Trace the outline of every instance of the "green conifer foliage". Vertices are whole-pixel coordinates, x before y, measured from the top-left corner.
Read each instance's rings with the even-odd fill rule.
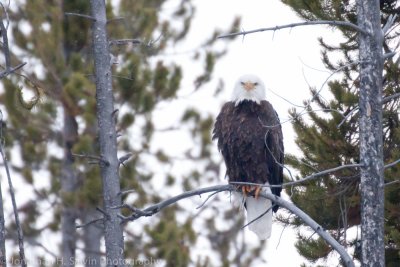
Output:
[[[63,252],[62,244],[43,245],[45,240],[56,236],[60,237],[65,226],[71,232],[61,238],[71,237],[72,243],[80,253],[93,260],[100,257],[101,221],[76,230],[68,226],[87,222],[102,215],[94,210],[101,205],[101,181],[96,160],[98,155],[95,92],[91,43],[91,19],[64,13],[90,14],[89,2],[85,0],[51,1],[47,0],[30,1],[16,1],[10,11],[10,16],[13,41],[13,61],[29,60],[28,65],[23,71],[23,76],[13,75],[9,80],[3,80],[4,91],[0,92],[1,108],[7,116],[6,146],[12,164],[20,154],[21,162],[12,166],[24,179],[23,187],[31,192],[33,196],[21,210],[24,230],[28,246],[37,248],[40,257],[52,257],[48,250],[59,258]],[[120,170],[121,188],[131,192],[123,195],[124,201],[139,208],[155,203],[176,193],[176,189],[189,190],[201,186],[206,182],[217,182],[219,175],[219,163],[210,158],[212,116],[193,109],[176,116],[181,119],[181,127],[190,132],[196,145],[185,154],[187,160],[195,163],[192,169],[183,177],[165,171],[158,184],[164,183],[162,193],[153,188],[158,166],[171,166],[177,162],[167,151],[152,149],[152,139],[158,130],[152,119],[160,103],[175,99],[185,73],[181,66],[163,60],[159,56],[169,46],[174,45],[186,38],[195,10],[192,1],[178,1],[169,18],[163,18],[160,14],[167,0],[120,0],[118,6],[113,6],[111,1],[107,1],[108,28],[110,41],[120,39],[138,39],[140,44],[111,45],[111,52],[117,63],[113,65],[113,82],[115,102],[118,109],[115,114],[119,134],[118,145],[121,156],[131,153],[131,158],[122,165]],[[212,205],[205,219],[201,215],[208,207],[195,211],[184,204],[171,207],[148,220],[140,220],[125,224],[125,257],[130,260],[145,257],[163,260],[167,266],[186,266],[191,263],[201,266],[211,266],[211,256],[192,257],[192,251],[200,234],[212,244],[216,240],[224,240],[216,246],[212,245],[214,254],[220,257],[226,266],[245,266],[261,252],[258,248],[240,257],[234,256],[246,246],[244,242],[234,245],[240,231],[238,227],[242,222],[230,206],[226,205],[226,196],[216,196],[212,201],[218,204],[221,199],[225,204],[217,208]],[[193,88],[199,90],[211,79],[214,66],[226,51],[214,49],[212,38],[200,45],[192,60],[205,67],[194,82]],[[219,216],[230,222],[236,231],[219,231],[214,219]],[[197,229],[193,227],[195,221],[205,229]],[[238,26],[239,19],[232,24],[233,29]],[[29,100],[27,92],[32,92],[34,97]],[[67,215],[69,221],[64,225]],[[122,210],[123,215],[129,211]]]
[[[289,165],[297,169],[302,177],[327,169],[347,164],[359,163],[358,132],[358,88],[357,61],[357,46],[356,39],[357,33],[344,28],[339,28],[346,40],[342,43],[331,45],[325,43],[323,39],[319,39],[322,49],[322,59],[327,68],[334,72],[340,69],[341,79],[329,81],[327,88],[333,96],[332,100],[326,101],[318,94],[315,88],[310,90],[314,101],[305,103],[308,116],[304,116],[304,109],[294,109],[290,111],[293,121],[293,126],[297,135],[296,142],[302,152],[302,156],[289,156],[287,161]],[[292,200],[301,208],[324,227],[338,240],[345,246],[354,246],[354,258],[359,258],[357,243],[359,236],[349,238],[346,234],[349,228],[360,224],[360,197],[358,187],[360,178],[358,169],[346,169],[307,183],[292,190]],[[282,0],[288,5],[300,16],[307,20],[343,20],[356,23],[355,3],[348,1],[324,1]],[[395,266],[400,264],[400,244],[399,240],[400,226],[400,187],[399,183],[392,183],[385,186],[385,214],[386,262],[387,266]],[[400,139],[399,114],[400,102],[399,98],[387,98],[384,102],[384,162],[389,163],[399,159],[399,145]],[[326,259],[330,255],[331,249],[321,239],[299,235],[299,240],[296,245],[300,254],[312,262],[322,259]],[[384,96],[387,97],[400,92],[398,80],[400,69],[397,56],[386,61],[384,68]],[[397,1],[381,1],[382,20],[384,25],[390,15],[400,11]],[[385,171],[385,182],[389,183],[397,180],[400,168],[396,166]],[[389,53],[393,40],[399,40],[399,32],[391,32],[386,36],[385,45],[385,53]],[[339,52],[344,56],[337,62],[332,62],[331,52]],[[290,222],[297,225],[302,225],[301,221],[294,219]],[[399,27],[400,21],[397,17],[395,27]]]

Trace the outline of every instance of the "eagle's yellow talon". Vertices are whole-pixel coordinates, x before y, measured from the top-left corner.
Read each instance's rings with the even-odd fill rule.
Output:
[[[242,186],[241,190],[242,188],[242,192],[245,198],[246,196],[247,198],[247,193],[246,189],[247,191],[246,186]]]
[[[259,193],[260,195],[261,189],[263,187],[260,186],[256,186],[255,193],[255,199],[258,199],[259,197]]]

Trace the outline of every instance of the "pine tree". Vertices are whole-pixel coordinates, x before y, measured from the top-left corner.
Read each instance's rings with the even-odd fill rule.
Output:
[[[298,157],[292,155],[288,157],[288,164],[298,170],[301,177],[320,171],[342,165],[355,163],[359,163],[358,134],[358,89],[356,38],[357,33],[345,28],[339,28],[345,38],[344,42],[337,45],[330,45],[321,40],[323,62],[328,69],[335,72],[340,68],[342,79],[333,80],[328,83],[328,88],[332,96],[332,100],[327,101],[318,94],[317,89],[311,88],[312,102],[305,101],[305,110],[294,109],[290,111],[293,121],[293,126],[297,135],[296,142],[302,152],[302,156]],[[345,246],[352,246],[354,250],[354,257],[359,259],[359,236],[347,238],[348,228],[360,225],[359,169],[346,169],[324,177],[295,188],[291,192],[292,200],[301,208],[330,232],[338,240]],[[398,78],[400,73],[398,57],[387,59],[384,66],[384,101],[384,161],[388,163],[397,160],[400,154],[399,145],[400,137],[399,116],[398,112],[400,105],[399,98],[389,98],[394,94],[399,93]],[[385,250],[387,266],[397,266],[400,262],[400,221],[399,217],[400,185],[395,182],[399,174],[397,166],[385,170],[385,231],[386,245]],[[356,9],[355,4],[348,1],[306,1],[288,0],[283,2],[292,7],[296,13],[306,20],[343,20],[356,23]],[[321,238],[310,238],[299,233],[299,239],[296,245],[300,253],[311,262],[315,262],[321,258],[326,259],[332,250]],[[394,1],[381,1],[382,20],[385,25],[390,14],[397,14],[399,10],[398,4]],[[398,40],[399,34],[391,31],[386,37],[384,45],[385,53],[390,53],[393,40]],[[336,63],[332,62],[330,53],[339,52],[343,54],[343,59]],[[289,222],[299,227],[303,223],[299,221],[294,219]],[[304,111],[308,112],[308,121],[304,117]],[[400,21],[397,17],[395,26],[399,25]],[[313,110],[324,110],[323,114]]]
[[[101,183],[96,158],[99,153],[96,127],[93,67],[91,44],[91,21],[87,18],[66,13],[89,15],[90,11],[88,0],[60,1],[39,0],[35,1],[16,1],[10,11],[12,34],[14,41],[13,48],[19,52],[13,55],[13,61],[27,60],[29,67],[24,68],[23,76],[13,75],[11,79],[2,81],[5,90],[0,93],[1,103],[6,115],[5,141],[11,163],[16,162],[20,154],[21,162],[13,165],[13,170],[23,177],[24,189],[31,192],[32,198],[20,208],[26,240],[29,246],[36,248],[39,253],[31,256],[49,259],[49,250],[66,265],[73,256],[84,254],[88,266],[100,265],[100,245],[103,234],[101,222],[93,223],[75,230],[75,224],[83,224],[101,216],[94,208],[101,205]],[[183,177],[167,171],[160,176],[152,164],[169,167],[177,162],[169,153],[152,147],[152,140],[158,129],[153,120],[154,113],[158,108],[160,103],[171,102],[176,98],[184,72],[181,66],[163,60],[158,57],[169,46],[175,45],[187,36],[195,9],[191,1],[183,1],[172,11],[170,19],[161,19],[160,10],[167,1],[139,1],[121,0],[118,6],[112,6],[110,0],[107,8],[109,40],[126,39],[137,39],[140,43],[123,46],[112,44],[111,50],[115,63],[113,67],[114,97],[118,109],[116,113],[117,127],[120,136],[118,140],[120,155],[132,155],[120,168],[121,188],[132,190],[123,196],[124,201],[139,208],[152,204],[171,195],[170,188],[192,189],[202,185],[206,181],[214,183],[219,175],[219,163],[210,158],[211,141],[210,132],[213,122],[211,114],[200,114],[198,110],[188,109],[181,116],[181,127],[188,129],[196,143],[196,147],[187,151],[188,160],[197,162]],[[246,246],[245,242],[235,243],[236,239],[243,238],[239,229],[242,222],[230,206],[218,204],[220,199],[226,204],[226,196],[217,196],[212,205],[195,212],[184,205],[175,205],[144,222],[136,221],[125,225],[125,259],[163,259],[167,266],[186,266],[190,263],[200,266],[212,266],[211,256],[203,254],[193,259],[193,248],[197,243],[198,235],[209,242],[214,254],[219,257],[224,266],[245,266],[260,253],[260,248],[254,248],[246,254],[240,253]],[[225,51],[213,50],[213,41],[206,40],[192,59],[204,64],[204,72],[199,74],[194,83],[194,88],[200,90],[211,78],[214,66]],[[219,230],[215,222],[215,217],[224,217],[232,226],[227,230]],[[153,187],[155,179],[160,179],[159,183],[163,183],[164,192],[158,192]],[[50,246],[43,241],[53,237],[62,239],[59,245],[50,240]],[[204,229],[193,228],[195,223],[208,227]],[[204,217],[201,213],[207,209],[209,213]],[[231,27],[238,27],[237,19]],[[15,226],[9,223],[10,230]]]

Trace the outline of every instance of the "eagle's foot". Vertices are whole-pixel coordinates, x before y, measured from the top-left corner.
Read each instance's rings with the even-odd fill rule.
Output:
[[[245,187],[248,187],[244,185],[242,186],[241,187],[242,193],[244,197],[247,197],[247,188]]]
[[[246,197],[248,196],[246,195],[254,190],[254,186],[248,185],[243,185],[242,188],[242,194]]]
[[[258,186],[244,185],[241,187],[242,193],[245,196],[243,197],[247,197],[248,194],[254,191],[255,191],[255,196],[257,199],[260,192],[261,188],[262,187]]]
[[[255,193],[255,199],[258,199],[259,197],[259,195],[261,191],[262,187],[260,186],[256,186]]]

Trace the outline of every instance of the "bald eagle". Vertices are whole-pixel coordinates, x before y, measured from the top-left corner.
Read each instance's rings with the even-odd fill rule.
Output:
[[[215,122],[212,138],[218,140],[218,148],[222,154],[226,167],[226,175],[230,183],[235,182],[253,183],[265,185],[275,185],[282,184],[283,176],[284,151],[282,131],[278,115],[270,103],[265,100],[266,95],[265,86],[259,78],[253,75],[244,75],[236,82],[232,96],[232,100],[224,104]],[[280,197],[282,187],[265,187],[245,185],[238,185],[242,192],[241,196],[242,202],[247,211],[247,220],[249,224],[249,229],[255,233],[262,240],[270,237],[272,224],[272,211],[276,212],[279,208],[269,200],[258,197],[261,191],[270,192]],[[255,197],[249,195],[254,192]]]

